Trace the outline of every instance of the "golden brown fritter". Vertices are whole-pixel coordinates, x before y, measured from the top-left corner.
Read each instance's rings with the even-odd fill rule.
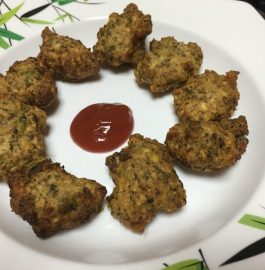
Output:
[[[47,26],[43,31],[42,34],[43,43],[40,47],[40,52],[38,56],[38,60],[41,65],[49,70],[52,74],[54,78],[59,79],[65,81],[78,81],[83,80],[98,74],[100,70],[100,64],[91,50],[83,45],[80,40],[76,40],[67,36],[58,35],[50,30]]]
[[[2,74],[0,74],[0,97],[1,99],[5,97],[5,95],[6,95],[10,94],[7,92],[9,92],[8,88],[8,84],[6,80],[4,75]]]
[[[131,3],[132,4],[127,5],[122,14],[112,13],[109,17],[107,24],[102,27],[97,34],[98,40],[93,49],[94,52],[101,61],[112,66],[119,66],[124,63],[129,63],[136,64],[139,60],[143,58],[145,51],[145,39],[152,31],[151,15],[145,15],[140,11],[136,5]]]
[[[139,39],[134,42],[134,46],[133,51],[129,58],[128,57],[127,63],[132,64],[134,66],[136,66],[138,62],[144,58],[145,52],[145,39]]]
[[[43,134],[46,127],[46,113],[36,107],[23,104],[15,100],[7,99],[0,99],[0,173],[0,181],[8,181],[13,175],[17,171],[29,166],[36,161],[45,157]]]
[[[171,128],[167,134],[166,140],[166,144],[170,152],[175,159],[184,165],[196,171],[206,171],[204,172],[217,171],[226,168],[232,165],[241,158],[241,156],[246,150],[248,142],[246,136],[248,133],[248,128],[246,119],[243,115],[235,119],[224,119],[219,122],[215,121],[185,121],[175,125]]]
[[[190,42],[186,44],[182,42],[178,42],[174,37],[163,37],[160,41],[152,40],[150,44],[150,51],[146,53],[144,58],[138,63],[136,68],[134,71],[136,79],[138,83],[149,86],[151,91],[155,93],[170,90],[181,85],[187,81],[190,77],[198,72],[202,62],[203,54],[201,48],[196,43]]]
[[[178,115],[181,120],[188,120],[197,121],[206,120],[204,121],[213,120],[219,120],[225,118],[229,118],[235,110],[237,106],[239,98],[239,93],[237,87],[237,79],[239,72],[235,71],[230,71],[225,74],[227,75],[219,75],[214,71],[206,70],[204,74],[194,76],[188,80],[188,81],[184,86],[173,91],[174,103],[175,109]]]
[[[106,188],[95,181],[83,178],[78,178],[68,173],[57,163],[52,163],[50,161],[39,164],[33,169],[21,173],[9,181],[11,202],[10,202],[12,210],[19,215],[31,225],[36,235],[41,238],[47,238],[59,231],[76,227],[86,222],[100,212],[106,192]]]
[[[57,94],[57,90],[55,82],[50,73],[39,65],[37,59],[33,57],[30,57],[22,61],[17,61],[10,67],[5,76],[0,76],[0,98],[12,98],[27,104],[36,106],[43,109],[49,107],[55,99]]]
[[[147,225],[148,225],[158,212],[162,211],[167,212],[173,212],[185,205],[186,201],[186,192],[173,167],[171,158],[165,146],[156,141],[144,137],[139,134],[130,135],[128,146],[120,151],[106,158],[106,165],[109,167],[110,173],[116,186],[111,195],[107,198],[109,207],[112,215],[128,228],[135,232],[142,233]]]

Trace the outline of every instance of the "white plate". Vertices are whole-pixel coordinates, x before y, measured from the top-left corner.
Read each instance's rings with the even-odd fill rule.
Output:
[[[175,168],[187,191],[187,205],[180,211],[170,215],[159,214],[142,235],[135,234],[126,229],[116,220],[112,218],[107,208],[89,223],[79,228],[56,235],[46,240],[41,240],[36,237],[28,224],[10,211],[8,189],[6,184],[0,183],[0,255],[0,269],[101,269],[162,269],[169,265],[176,264],[174,269],[193,264],[190,269],[229,269],[264,269],[265,261],[264,249],[265,211],[265,192],[264,163],[265,159],[264,94],[265,78],[263,73],[265,69],[265,40],[264,21],[250,6],[240,2],[228,1],[151,1],[135,1],[144,12],[152,15],[153,31],[148,40],[170,35],[179,40],[196,42],[201,46],[204,53],[202,71],[207,68],[223,73],[231,69],[240,71],[238,85],[240,92],[240,100],[234,118],[243,113],[247,118],[250,132],[247,151],[236,165],[222,173],[216,175],[196,174],[182,168]],[[111,153],[93,154],[82,150],[71,140],[69,129],[71,121],[79,111],[90,104],[102,102],[118,102],[126,104],[132,109],[135,121],[134,131],[163,142],[167,131],[177,120],[173,108],[171,94],[156,99],[146,90],[139,87],[135,81],[132,70],[119,69],[115,71],[108,69],[103,69],[99,80],[78,84],[70,84],[58,82],[58,108],[47,117],[50,131],[46,139],[47,150],[50,157],[64,165],[66,170],[78,176],[94,179],[105,185],[109,194],[114,187],[105,164],[105,157]],[[129,1],[116,1],[112,0],[96,6],[91,5],[87,11],[89,19],[79,23],[56,27],[57,33],[79,39],[90,48],[96,41],[96,32],[106,21],[106,16],[113,11],[121,12]],[[14,61],[37,55],[41,39],[39,33],[29,37],[3,53],[0,59],[0,72],[4,73]],[[240,257],[236,262],[220,267],[223,263],[248,246],[245,252],[249,258]],[[70,9],[85,18],[83,5],[76,4]],[[42,30],[39,25],[33,32]],[[253,256],[253,250],[260,254]],[[250,245],[257,242],[255,246]]]

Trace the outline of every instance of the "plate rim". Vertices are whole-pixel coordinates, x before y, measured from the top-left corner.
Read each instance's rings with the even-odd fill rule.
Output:
[[[203,263],[207,263],[204,260],[202,255],[199,250],[205,247],[206,243],[209,239],[208,238],[174,254],[168,255],[163,258],[169,262],[173,262],[173,263],[191,260],[190,258],[197,260],[202,260]],[[265,192],[265,177],[259,182],[259,187],[249,199],[245,206],[239,211],[235,218],[226,224],[224,229],[227,229],[235,225],[235,221],[245,213],[253,211],[255,213],[260,213],[261,211],[257,210],[256,204],[257,200],[264,198]],[[252,24],[261,27],[263,22],[257,17],[253,11],[254,9],[248,3],[227,0],[219,1],[212,1],[224,11],[221,12],[226,12],[232,8],[235,12],[235,7],[239,10],[245,10],[242,14],[248,13],[250,17],[248,19],[252,19]],[[153,268],[162,269],[161,257],[152,260],[148,260],[148,265],[144,265],[142,262],[121,264],[120,265],[94,265],[93,268],[102,270],[105,269],[124,269],[125,265],[127,269],[135,269],[136,265],[140,269],[155,269]],[[111,10],[120,10],[121,5],[123,8],[126,4],[124,1],[116,3],[110,1],[105,3],[107,6],[99,16],[100,11],[92,18],[83,18],[83,20],[91,20],[106,17],[106,11]],[[53,258],[53,263],[56,263],[52,266],[54,269],[58,269],[63,266],[65,270],[78,266],[80,270],[87,266],[92,267],[90,264],[83,265],[75,262],[73,264],[68,261],[66,266],[65,261],[58,258]],[[178,1],[173,4],[168,0],[166,2],[175,7],[181,7],[185,6],[187,10],[187,6],[196,1],[208,6],[207,9],[213,11],[213,3],[210,4],[210,0],[189,0],[185,3]],[[134,1],[140,8],[143,4],[145,11],[148,7],[147,0],[141,1]],[[244,264],[240,264],[240,269],[247,269],[252,265],[245,261]],[[236,50],[237,43],[229,42],[227,47],[231,47],[232,51]],[[262,84],[265,85],[265,79],[259,79],[257,81],[258,89]],[[37,260],[47,256],[50,260],[51,257],[45,254],[38,254],[42,256],[35,254]],[[33,38],[39,32],[39,28],[37,31],[33,31],[33,34],[28,36],[27,39]],[[218,238],[222,232],[218,231],[209,238],[217,237]],[[241,21],[245,21],[245,17],[241,15],[237,15],[237,19]],[[158,8],[162,1],[155,0],[155,4]],[[262,44],[265,45],[265,37],[261,39],[258,37],[258,41],[262,40]],[[15,269],[16,266],[8,265],[8,269]],[[265,64],[259,63],[258,68],[263,67],[265,68]],[[4,58],[4,52],[1,51],[0,58]],[[227,15],[230,20],[232,15],[232,14],[228,12]],[[199,28],[195,28],[195,33],[198,35]],[[209,40],[214,42],[216,42],[214,36]],[[263,35],[262,29],[256,31]],[[265,58],[265,50],[261,55]],[[0,236],[4,238],[3,234],[0,230]],[[202,31],[202,36],[204,39],[204,31]],[[14,47],[20,46],[18,42]],[[265,255],[263,254],[263,259],[265,263]],[[234,264],[231,269],[236,269]],[[188,25],[188,29],[193,26],[192,25]],[[223,33],[222,28],[219,32]],[[260,234],[258,230],[256,235]],[[34,266],[31,262],[30,265]],[[152,11],[148,12],[152,14]],[[257,15],[259,13],[255,11]],[[160,260],[160,264],[156,264],[159,262]],[[263,201],[265,205],[264,199]],[[236,222],[237,226],[238,222]],[[264,92],[263,97],[264,99]],[[247,224],[246,225],[251,226]]]

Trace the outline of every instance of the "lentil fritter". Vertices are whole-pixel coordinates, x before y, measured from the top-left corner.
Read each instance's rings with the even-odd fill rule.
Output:
[[[177,114],[181,120],[188,120],[197,121],[206,120],[204,121],[213,120],[220,120],[224,118],[229,118],[235,110],[237,106],[239,98],[239,93],[237,87],[237,79],[239,72],[235,71],[230,71],[225,74],[227,75],[219,75],[214,71],[206,70],[203,74],[197,75],[190,78],[184,86],[173,91],[174,104]]]
[[[46,113],[38,108],[21,103],[15,100],[7,99],[0,99],[0,122],[1,126],[0,131],[0,181],[8,181],[18,171],[29,166],[33,163],[45,157],[44,148],[44,141],[43,134],[46,128]]]
[[[133,231],[138,233],[142,233],[147,225],[148,225],[158,212],[173,212],[185,205],[186,201],[186,193],[182,183],[179,179],[173,167],[171,158],[165,146],[156,141],[144,137],[139,134],[130,135],[128,146],[123,149],[118,153],[117,152],[106,158],[106,165],[109,167],[110,173],[116,186],[111,194],[107,199],[111,214],[116,218],[124,225]]]
[[[139,84],[148,85],[152,93],[165,92],[179,86],[186,82],[192,75],[197,74],[201,65],[203,56],[202,50],[196,43],[190,42],[186,44],[182,42],[178,42],[174,37],[165,37],[158,41],[153,39],[150,44],[150,51],[146,53],[144,58],[138,62],[136,69],[134,71],[135,77]]]
[[[152,23],[150,15],[145,15],[138,9],[137,5],[131,3],[126,6],[122,14],[112,13],[109,17],[107,24],[102,27],[97,34],[98,41],[93,48],[94,52],[101,61],[101,62],[106,63],[112,66],[119,66],[122,64],[127,63],[136,64],[141,59],[142,59],[145,53],[145,39],[152,31]]]
[[[248,142],[246,135],[248,135],[248,127],[246,119],[244,116],[240,116],[235,119],[223,119],[219,122],[215,121],[184,121],[175,125],[168,131],[165,142],[170,152],[175,159],[184,165],[196,171],[206,171],[204,172],[217,171],[229,167],[242,157],[241,156],[246,150]]]
[[[47,27],[42,31],[42,36],[43,42],[40,48],[40,52],[38,56],[38,60],[40,65],[48,69],[52,74],[54,78],[65,81],[79,81],[95,76],[99,73],[100,69],[100,65],[98,61],[93,53],[89,48],[85,47],[81,41],[65,36],[59,35],[53,32]]]
[[[24,103],[36,106],[45,109],[51,105],[55,99],[57,95],[57,88],[55,82],[50,73],[39,65],[37,59],[34,57],[30,57],[22,61],[17,61],[12,65],[10,67],[6,73],[6,76],[0,76],[0,98],[12,98]]]
[[[31,225],[36,235],[41,238],[46,238],[51,236],[59,231],[76,227],[86,222],[99,213],[102,207],[103,200],[106,194],[106,188],[95,181],[83,178],[78,178],[68,173],[57,163],[51,163],[49,160],[36,165],[35,167],[28,171],[24,171],[9,181],[11,202],[10,202],[12,210]]]

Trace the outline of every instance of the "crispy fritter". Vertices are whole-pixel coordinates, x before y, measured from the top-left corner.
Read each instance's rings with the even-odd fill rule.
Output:
[[[10,67],[5,76],[0,76],[0,98],[12,98],[27,104],[36,106],[43,109],[49,107],[55,99],[57,94],[57,90],[55,82],[50,73],[39,65],[37,59],[33,57],[30,57],[22,61],[17,61]]]
[[[202,62],[203,54],[201,48],[196,43],[190,42],[186,44],[182,42],[178,42],[174,37],[163,37],[160,41],[152,40],[150,44],[150,51],[146,53],[144,58],[138,63],[136,68],[134,71],[136,79],[140,84],[148,85],[151,91],[155,93],[170,90],[181,85],[187,81],[190,77],[198,72]]]
[[[116,186],[111,195],[107,198],[109,207],[112,215],[128,228],[135,232],[142,233],[147,225],[148,225],[158,212],[162,211],[167,212],[173,212],[185,205],[186,201],[186,192],[173,167],[171,158],[165,146],[156,141],[144,137],[139,134],[130,135],[128,146],[120,151],[106,158],[106,165],[109,167],[110,173]]]
[[[139,39],[134,42],[134,46],[132,54],[130,56],[127,61],[128,63],[134,65],[132,66],[136,66],[139,61],[143,59],[146,51],[145,50],[145,39]]]
[[[10,202],[12,210],[19,215],[31,225],[36,235],[41,238],[47,238],[59,231],[76,227],[86,222],[100,212],[106,192],[106,188],[95,181],[83,178],[78,178],[68,173],[57,163],[43,162],[27,172],[23,172],[9,181],[11,202]]]
[[[132,4],[127,5],[122,14],[112,13],[109,17],[107,24],[102,27],[97,34],[98,40],[93,49],[94,52],[101,61],[112,66],[119,66],[124,63],[129,63],[136,64],[139,60],[143,58],[145,51],[145,39],[152,31],[151,15],[145,15],[140,11],[136,5],[131,3]]]
[[[43,134],[46,128],[46,113],[38,108],[21,103],[15,100],[7,99],[0,99],[0,121],[1,125],[0,132],[0,181],[8,181],[13,175],[17,171],[29,166],[36,161],[45,157]]]
[[[204,74],[194,76],[188,80],[188,81],[184,86],[173,91],[174,103],[175,109],[178,115],[181,120],[188,120],[197,121],[206,120],[204,121],[213,120],[218,120],[231,117],[237,106],[239,98],[239,93],[237,87],[237,79],[239,72],[235,71],[230,71],[225,74],[227,75],[219,75],[214,71],[206,70]]]
[[[42,35],[43,42],[40,48],[40,52],[38,56],[38,60],[41,65],[49,70],[52,74],[54,78],[59,79],[65,81],[78,81],[83,80],[98,74],[100,70],[100,64],[91,50],[83,45],[80,40],[78,40],[65,36],[59,35],[53,32],[47,27],[43,30]]]
[[[5,76],[2,74],[0,74],[0,99],[5,98],[5,96],[8,97],[10,89],[9,91],[8,87],[9,88],[6,78],[5,80]]]
[[[223,119],[219,122],[215,121],[185,121],[177,124],[172,127],[167,134],[166,140],[166,144],[170,152],[175,159],[184,165],[196,171],[206,171],[204,172],[217,171],[226,168],[232,165],[241,158],[241,156],[246,150],[248,142],[246,136],[248,133],[248,127],[246,119],[244,116],[240,116],[235,119]]]

